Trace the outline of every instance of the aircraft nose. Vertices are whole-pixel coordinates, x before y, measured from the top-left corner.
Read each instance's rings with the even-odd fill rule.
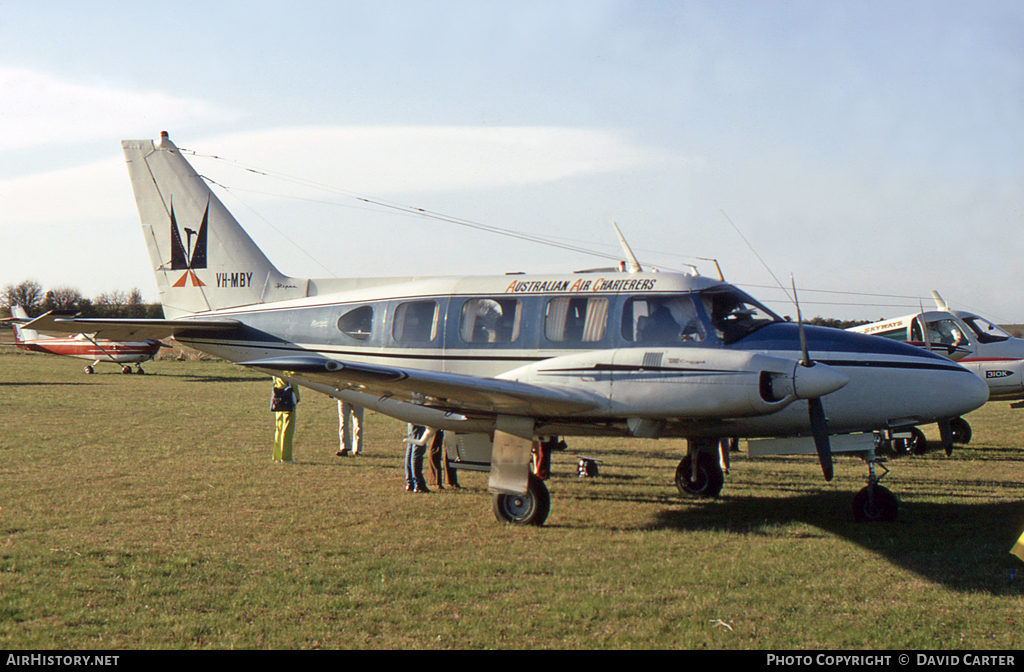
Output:
[[[794,388],[795,396],[800,399],[810,399],[820,397],[840,389],[849,383],[850,379],[846,374],[833,367],[818,362],[811,366],[797,365],[794,372]]]
[[[962,408],[952,415],[962,415],[978,408],[988,401],[990,390],[988,384],[980,377],[972,373],[970,376],[960,374],[958,384],[954,389],[957,394],[956,398],[957,402]]]

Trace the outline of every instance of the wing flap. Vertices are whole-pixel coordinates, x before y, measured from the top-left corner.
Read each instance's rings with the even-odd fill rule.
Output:
[[[241,366],[333,386],[337,389],[350,389],[451,412],[483,412],[542,417],[574,415],[598,408],[604,400],[588,392],[553,386],[544,386],[499,379],[335,360],[313,355],[263,359],[237,363]]]

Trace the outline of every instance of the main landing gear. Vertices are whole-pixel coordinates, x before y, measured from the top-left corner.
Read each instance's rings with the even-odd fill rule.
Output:
[[[725,470],[728,464],[728,455],[733,439],[717,439],[700,438],[687,440],[687,455],[680,461],[675,474],[675,484],[680,493],[685,496],[701,498],[713,498],[718,497],[723,487]]]
[[[493,494],[493,506],[495,515],[500,522],[524,525],[542,526],[550,511],[550,497],[548,489],[542,480],[532,473],[529,476],[527,493],[521,495]]]
[[[728,467],[728,455],[735,445],[735,439],[722,439],[697,438],[688,440],[687,455],[680,461],[675,474],[675,485],[683,496],[699,498],[714,498],[720,495],[724,482],[724,475]],[[876,456],[875,449],[871,449],[861,454],[868,467],[868,484],[855,495],[853,502],[853,515],[856,522],[894,522],[898,516],[899,503],[894,494],[879,483],[889,471],[885,466],[883,459]],[[882,475],[876,474],[876,466],[882,469]]]

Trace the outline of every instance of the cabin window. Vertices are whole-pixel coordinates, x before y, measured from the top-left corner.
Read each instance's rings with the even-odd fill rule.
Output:
[[[779,317],[741,291],[733,287],[728,289],[707,291],[700,293],[704,309],[710,318],[711,323],[719,337],[727,345],[737,341],[766,325],[782,321]]]
[[[874,332],[869,335],[871,335],[902,342],[906,340],[907,332],[906,327],[902,327],[898,328],[876,333]],[[918,328],[916,333],[920,334],[920,329]]]
[[[994,324],[983,318],[976,316],[968,316],[961,319],[974,331],[978,338],[983,343],[988,343],[1004,341],[1012,338],[1011,334]]]
[[[415,301],[401,304],[396,308],[393,329],[393,337],[397,343],[428,343],[434,340],[437,334],[438,312],[438,304],[434,301]]]
[[[519,337],[522,314],[522,303],[516,299],[507,299],[479,298],[466,301],[462,310],[459,333],[462,340],[468,343],[508,343],[516,341]]]
[[[568,297],[558,297],[550,300],[547,305],[545,320],[545,336],[549,341],[560,342],[596,342],[602,340],[605,334],[608,314],[608,299],[603,297],[578,298]]]
[[[366,340],[370,338],[372,330],[373,318],[373,308],[370,306],[363,306],[349,311],[340,317],[337,323],[337,327],[341,332],[350,337],[359,340]]]
[[[945,319],[928,322],[927,327],[929,338],[929,342],[938,344],[956,346],[967,343],[968,341],[967,337],[955,322],[949,319]]]
[[[706,340],[707,333],[691,297],[687,296],[675,296],[673,297],[643,297],[631,298],[626,301],[623,308],[621,334],[626,341],[652,343],[697,343]]]

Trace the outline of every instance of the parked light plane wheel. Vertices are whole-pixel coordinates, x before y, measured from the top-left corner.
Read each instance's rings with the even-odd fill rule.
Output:
[[[898,501],[893,493],[883,486],[875,485],[866,487],[857,493],[853,501],[854,518],[856,522],[894,522],[898,516]]]
[[[94,369],[91,365],[89,366],[85,366],[84,369],[84,373],[88,375],[94,373]]]
[[[915,455],[924,455],[928,450],[928,442],[923,432],[919,428],[915,427],[910,430],[911,437],[908,441],[908,450]]]
[[[970,424],[960,416],[949,421],[954,444],[966,445],[970,443],[972,436],[972,430]]]
[[[530,473],[527,492],[522,495],[514,495],[494,494],[493,499],[494,513],[499,521],[512,524],[542,526],[550,512],[550,496],[545,483],[534,475]]]
[[[691,496],[706,498],[713,498],[719,495],[724,483],[724,475],[720,466],[713,456],[704,452],[698,452],[696,478],[693,477],[691,456],[688,455],[682,459],[677,468],[675,476],[675,483],[681,494]]]
[[[123,374],[131,374],[132,370],[130,366],[123,366],[121,372]]]
[[[145,371],[140,367],[137,367],[135,371],[136,374],[141,375],[145,375]]]

